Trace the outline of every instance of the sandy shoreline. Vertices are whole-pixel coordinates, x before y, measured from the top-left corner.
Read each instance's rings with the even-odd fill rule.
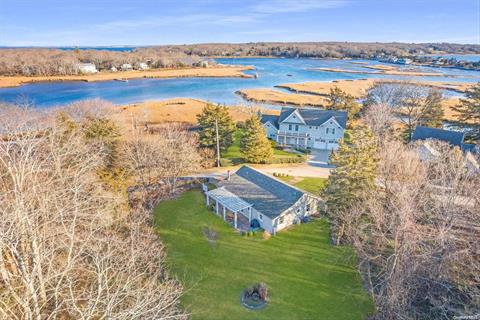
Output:
[[[338,87],[347,93],[350,94],[356,98],[361,98],[365,96],[370,88],[376,84],[387,83],[404,83],[406,81],[391,79],[379,79],[374,78],[370,79],[342,80],[336,80],[329,82],[309,82],[277,85],[276,87],[286,89],[296,93],[301,93],[314,95],[327,96],[332,88]],[[456,92],[463,93],[474,85],[471,83],[458,82],[458,83],[453,82],[421,81],[408,81],[407,83],[442,90],[451,90]]]
[[[353,70],[334,68],[314,68],[308,69],[313,71],[332,72],[342,73],[363,74],[386,75],[409,76],[428,76],[435,77],[439,76],[444,77],[457,77],[454,75],[450,75],[442,73],[425,72],[409,71],[405,71],[398,69],[388,67],[380,66],[370,66],[367,68],[371,69],[380,70],[378,71],[369,71]]]
[[[0,87],[14,87],[29,83],[40,82],[82,81],[84,82],[109,81],[120,79],[156,78],[171,78],[194,77],[240,77],[251,78],[252,76],[244,73],[242,71],[254,69],[250,66],[213,66],[215,67],[201,68],[169,69],[161,69],[138,71],[101,72],[95,74],[63,76],[37,76],[33,77],[21,76],[0,76]]]
[[[299,106],[316,106],[320,107],[326,105],[326,98],[317,95],[307,94],[301,94],[282,92],[277,90],[265,88],[260,88],[258,89],[247,89],[236,91],[236,94],[240,95],[246,100],[260,103],[264,103],[280,105],[287,105],[287,104]]]
[[[323,96],[327,96],[334,87],[338,87],[347,93],[355,97],[356,98],[360,98],[366,95],[368,90],[376,83],[376,79],[360,79],[356,80],[336,80],[329,82],[311,82],[288,84],[284,84],[278,85],[275,87],[286,89],[295,93],[302,93],[306,94]]]

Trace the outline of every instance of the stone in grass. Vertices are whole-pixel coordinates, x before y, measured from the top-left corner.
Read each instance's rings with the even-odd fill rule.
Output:
[[[251,287],[244,290],[241,297],[241,302],[244,307],[253,310],[258,310],[263,308],[267,305],[268,297],[268,289],[265,283],[260,282],[256,284]]]

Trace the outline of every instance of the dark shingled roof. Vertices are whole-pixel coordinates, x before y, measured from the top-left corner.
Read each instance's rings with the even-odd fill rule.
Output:
[[[269,122],[274,125],[277,129],[279,128],[278,123],[279,116],[275,115],[262,115],[261,118],[261,123],[264,124],[267,122]]]
[[[313,126],[320,126],[331,118],[334,117],[337,122],[344,128],[346,128],[347,118],[347,111],[340,111],[328,110],[317,108],[301,108],[283,107],[280,116],[262,115],[262,124],[268,121],[272,122],[278,129],[280,123],[290,116],[297,109],[301,116],[305,120],[306,125]]]
[[[276,179],[247,166],[242,166],[235,174],[231,175],[230,180],[224,180],[219,182],[219,187],[223,187],[243,200],[253,205],[254,209],[267,216],[272,219],[278,216],[287,209],[294,205],[305,193]]]
[[[447,142],[455,146],[462,147],[464,138],[464,133],[462,132],[452,131],[435,128],[425,127],[421,126],[417,126],[414,131],[412,138],[413,141],[419,140],[434,139],[442,141]]]

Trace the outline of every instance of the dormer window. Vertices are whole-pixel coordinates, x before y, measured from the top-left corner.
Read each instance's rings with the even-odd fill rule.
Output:
[[[335,134],[335,128],[332,128],[332,134]]]
[[[329,128],[326,128],[326,134],[329,134]]]
[[[299,125],[295,125],[295,131],[299,131]]]
[[[288,126],[289,129],[287,130],[292,131],[292,126],[290,123]]]

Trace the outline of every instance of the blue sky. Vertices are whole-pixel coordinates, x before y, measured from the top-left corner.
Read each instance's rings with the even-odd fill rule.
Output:
[[[256,0],[174,0],[0,0],[0,46],[77,46],[181,44],[186,43],[272,41],[324,41],[433,42],[480,43],[480,0]]]

